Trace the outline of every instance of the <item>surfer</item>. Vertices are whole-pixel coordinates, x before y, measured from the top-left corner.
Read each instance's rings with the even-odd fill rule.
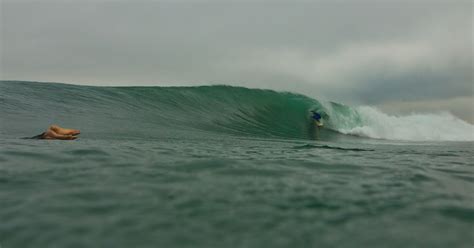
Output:
[[[315,111],[311,111],[312,115],[313,113],[312,117],[315,121],[315,122],[318,127],[322,127],[323,125],[322,121],[322,117],[320,113],[319,115],[319,113]]]
[[[31,139],[51,139],[68,140],[72,140],[76,139],[80,132],[79,130],[62,128],[62,127],[55,125],[51,125],[46,131],[38,135],[31,137]]]

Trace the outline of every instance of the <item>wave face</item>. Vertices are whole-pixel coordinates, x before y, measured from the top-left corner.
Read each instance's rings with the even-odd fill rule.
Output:
[[[6,117],[2,129],[4,134],[21,133],[28,129],[37,130],[53,123],[79,128],[98,137],[110,136],[115,137],[163,137],[163,135],[182,135],[190,137],[204,133],[260,137],[306,139],[338,137],[342,134],[381,139],[423,141],[460,141],[473,140],[474,126],[467,123],[449,114],[423,114],[397,117],[388,115],[370,107],[351,107],[331,102],[323,102],[298,94],[229,86],[169,87],[96,87],[46,83],[1,81],[0,86],[1,115]],[[325,113],[325,128],[317,131],[310,117],[311,109]]]

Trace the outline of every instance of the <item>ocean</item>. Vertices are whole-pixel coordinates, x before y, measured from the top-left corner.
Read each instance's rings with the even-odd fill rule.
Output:
[[[332,102],[325,102],[299,94],[221,85],[192,87],[97,87],[50,83],[0,81],[0,247],[231,247],[474,247],[474,126],[446,113],[414,114],[403,116],[388,115],[372,107],[354,107]],[[80,138],[73,141],[23,139],[42,133],[51,123],[81,130]],[[324,128],[316,128],[310,117],[311,109],[324,113]]]

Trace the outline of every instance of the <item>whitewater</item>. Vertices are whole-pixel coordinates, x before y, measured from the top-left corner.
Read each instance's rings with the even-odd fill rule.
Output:
[[[361,120],[359,125],[348,127],[345,125],[334,124],[335,130],[344,134],[348,134],[379,139],[417,141],[474,141],[474,125],[466,122],[454,116],[448,112],[436,113],[431,113],[413,114],[401,116],[395,116],[386,114],[373,107],[364,106],[362,107],[356,107],[355,110]]]
[[[474,126],[446,112],[391,115],[370,106],[352,106],[320,100],[296,93],[221,85],[188,87],[99,87],[19,81],[0,81],[0,247],[441,247],[472,247],[474,218],[472,195],[474,188]],[[41,133],[51,124],[80,129],[80,138],[73,141],[36,140],[24,139]],[[317,128],[311,118],[311,110],[322,113],[325,127]]]

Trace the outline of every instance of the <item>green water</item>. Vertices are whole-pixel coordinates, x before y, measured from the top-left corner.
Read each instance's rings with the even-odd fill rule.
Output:
[[[473,142],[379,140],[339,134],[335,123],[323,130],[316,130],[308,117],[308,109],[319,108],[331,113],[332,122],[338,106],[328,109],[320,102],[300,95],[228,87],[180,88],[99,88],[53,84],[0,82],[1,123],[0,144],[0,243],[2,248],[19,247],[472,247],[474,243],[474,191]],[[73,142],[20,139],[39,133],[53,122],[82,130],[81,137]],[[358,118],[352,109],[343,107],[348,117]],[[357,118],[352,125],[358,125],[363,121]]]

